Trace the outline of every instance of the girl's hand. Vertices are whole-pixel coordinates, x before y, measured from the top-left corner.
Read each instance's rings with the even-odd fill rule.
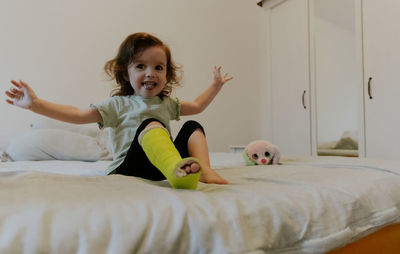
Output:
[[[14,85],[10,88],[10,90],[5,92],[5,94],[9,97],[6,101],[7,103],[23,108],[27,109],[31,109],[33,102],[38,98],[31,87],[26,83],[20,80],[19,82],[13,80],[10,82]]]
[[[225,73],[222,77],[221,72],[222,66],[217,66],[219,67],[214,66],[214,71],[213,69],[214,75],[214,81],[216,85],[220,86],[224,85],[224,84],[232,79],[234,78],[232,77],[230,77],[228,73]]]

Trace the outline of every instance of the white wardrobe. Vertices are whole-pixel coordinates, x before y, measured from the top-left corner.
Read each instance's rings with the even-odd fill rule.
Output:
[[[358,141],[358,156],[400,159],[400,95],[400,9],[400,0],[269,0],[263,2],[268,18],[269,63],[272,112],[272,142],[276,144],[284,155],[317,155],[318,144],[326,137],[327,141],[347,128],[356,130]],[[334,7],[341,4],[343,9]]]
[[[365,106],[364,110],[365,114],[365,132],[366,156],[400,159],[400,1],[396,0],[362,0],[363,20],[364,76],[364,84],[365,94],[364,98]],[[368,82],[369,86],[372,99],[369,98],[368,91]]]
[[[308,12],[307,0],[296,0],[292,1],[287,1],[274,7],[270,13],[270,46],[271,68],[270,73],[272,109],[272,132],[273,142],[287,155],[309,155],[311,152],[311,133],[310,111],[309,67]]]

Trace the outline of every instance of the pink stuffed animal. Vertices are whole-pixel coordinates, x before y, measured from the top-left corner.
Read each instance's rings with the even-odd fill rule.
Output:
[[[248,144],[244,151],[243,155],[246,162],[246,165],[259,165],[278,164],[280,159],[280,153],[276,147],[272,144],[266,141],[262,140],[257,140]]]

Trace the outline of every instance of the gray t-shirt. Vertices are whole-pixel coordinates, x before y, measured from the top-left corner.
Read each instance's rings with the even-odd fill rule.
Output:
[[[98,122],[100,129],[110,127],[109,134],[109,141],[112,147],[113,161],[107,169],[107,174],[114,173],[113,171],[122,163],[136,134],[137,129],[143,121],[149,118],[155,118],[164,124],[171,134],[169,120],[180,120],[180,103],[178,99],[172,99],[168,97],[161,98],[157,96],[152,98],[145,98],[135,95],[131,95],[129,96],[115,96],[110,98],[99,104],[90,105],[98,110],[102,117],[102,122]]]

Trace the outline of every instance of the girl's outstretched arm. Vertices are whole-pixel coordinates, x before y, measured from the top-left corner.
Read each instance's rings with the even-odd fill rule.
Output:
[[[218,67],[214,66],[214,79],[211,85],[199,96],[192,102],[184,101],[181,102],[181,115],[191,115],[196,114],[201,112],[210,104],[221,89],[226,82],[230,81],[234,77],[230,77],[228,73],[223,74],[222,76],[221,71],[222,67],[220,66]]]
[[[4,93],[9,97],[6,100],[7,103],[14,105],[51,118],[67,122],[80,124],[96,122],[101,122],[102,118],[98,110],[92,108],[82,109],[73,106],[57,104],[40,99],[29,85],[23,81],[18,82],[13,80],[10,82],[14,85],[9,90]]]

